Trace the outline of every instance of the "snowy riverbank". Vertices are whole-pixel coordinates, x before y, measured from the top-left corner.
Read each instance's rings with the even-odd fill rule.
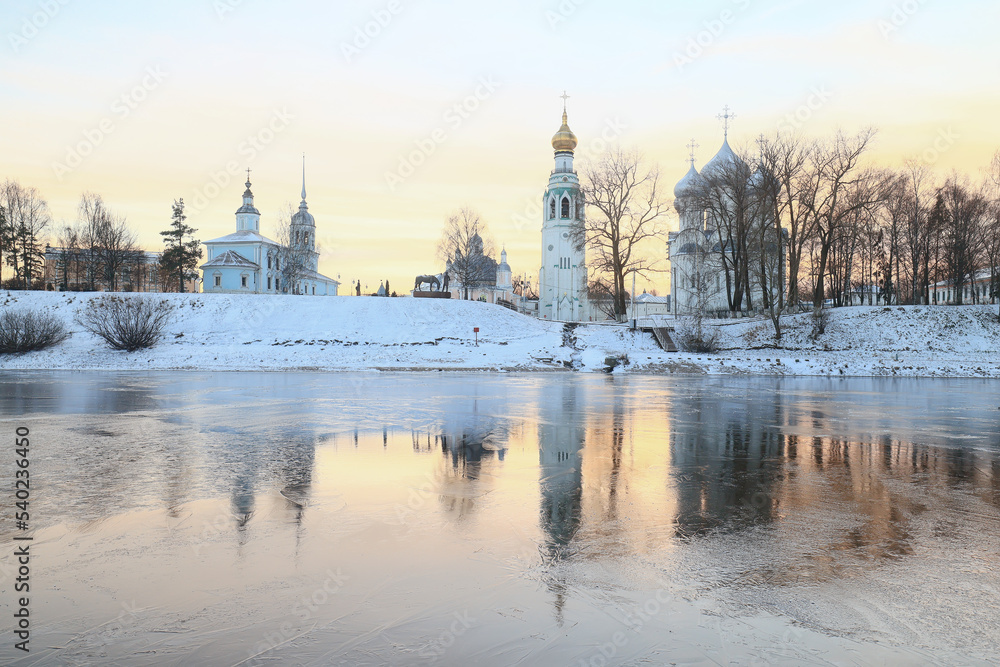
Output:
[[[0,369],[36,370],[377,370],[542,371],[562,370],[603,371],[608,356],[628,356],[625,372],[800,375],[1000,377],[1000,329],[994,307],[860,307],[831,310],[827,332],[814,342],[809,337],[813,324],[809,314],[786,317],[781,350],[772,347],[770,322],[759,320],[718,322],[722,352],[711,355],[662,352],[651,335],[611,324],[583,324],[570,331],[564,324],[535,320],[493,305],[458,301],[356,297],[315,298],[259,295],[157,295],[172,301],[178,311],[159,347],[130,354],[112,351],[73,321],[74,314],[97,295],[88,293],[0,292],[0,308],[25,307],[52,312],[64,319],[73,336],[53,350],[0,358]]]

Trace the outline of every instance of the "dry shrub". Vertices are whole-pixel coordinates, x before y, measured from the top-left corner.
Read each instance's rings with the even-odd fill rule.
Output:
[[[47,349],[64,341],[69,335],[62,320],[53,315],[25,309],[17,310],[9,309],[0,313],[0,354],[16,354]]]
[[[92,300],[77,313],[76,321],[86,330],[104,340],[115,350],[131,351],[150,348],[158,343],[166,326],[170,322],[174,309],[173,305],[167,300],[138,296],[104,296]]]

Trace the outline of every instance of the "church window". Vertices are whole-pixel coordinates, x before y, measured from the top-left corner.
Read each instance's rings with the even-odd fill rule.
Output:
[[[275,278],[275,289],[276,291],[280,290],[280,278]]]
[[[267,268],[270,269],[272,268],[272,257],[269,252],[267,259]]]
[[[556,215],[556,203],[555,198],[550,198],[550,219],[555,219]]]
[[[564,197],[562,200],[561,209],[561,218],[570,218],[570,201],[568,197]]]
[[[270,277],[268,277],[267,282],[267,289],[270,290],[272,289],[272,278]]]
[[[244,275],[242,276],[241,277],[241,286],[244,288],[248,287],[248,276]]]
[[[309,243],[309,234],[310,233],[306,232],[304,234],[304,242],[307,246]]]
[[[315,295],[316,293],[316,288],[314,284],[312,287],[312,295]]]
[[[214,274],[214,286],[217,287],[221,287],[221,274]]]

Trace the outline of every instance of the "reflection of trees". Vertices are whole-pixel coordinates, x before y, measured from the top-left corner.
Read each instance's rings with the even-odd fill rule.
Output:
[[[676,394],[670,405],[672,431],[670,437],[671,463],[677,471],[677,512],[674,520],[676,536],[683,537],[702,534],[724,526],[741,526],[773,520],[776,507],[774,488],[780,477],[780,457],[785,445],[785,437],[774,425],[782,422],[782,414],[777,392],[749,392],[734,401],[711,385],[691,389],[690,395]]]
[[[950,431],[953,443],[938,430],[931,433],[941,444],[931,445],[899,439],[898,434],[913,427],[901,419],[888,419],[874,406],[862,406],[856,413],[865,417],[864,424],[844,416],[845,405],[833,397],[789,391],[795,380],[754,380],[736,384],[730,379],[726,383],[698,385],[671,400],[671,459],[676,490],[675,535],[685,538],[719,531],[736,533],[753,524],[779,524],[771,535],[783,537],[745,576],[776,583],[829,578],[856,566],[857,560],[893,559],[913,553],[914,519],[927,511],[964,512],[961,499],[968,490],[982,489],[989,502],[998,505],[997,457],[969,447],[961,432]],[[808,526],[808,537],[798,534],[799,526]],[[939,419],[942,425],[950,419],[944,411]],[[796,550],[807,543],[808,554]]]

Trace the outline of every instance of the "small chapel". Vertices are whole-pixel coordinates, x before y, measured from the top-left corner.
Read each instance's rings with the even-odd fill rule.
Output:
[[[299,295],[336,296],[340,282],[318,273],[319,254],[316,250],[316,231],[315,218],[308,210],[305,185],[305,166],[303,161],[302,189],[300,207],[290,220],[289,246],[284,245],[260,234],[260,212],[255,208],[249,173],[241,207],[236,212],[236,232],[205,242],[208,261],[200,267],[203,274],[203,293],[295,294]]]

